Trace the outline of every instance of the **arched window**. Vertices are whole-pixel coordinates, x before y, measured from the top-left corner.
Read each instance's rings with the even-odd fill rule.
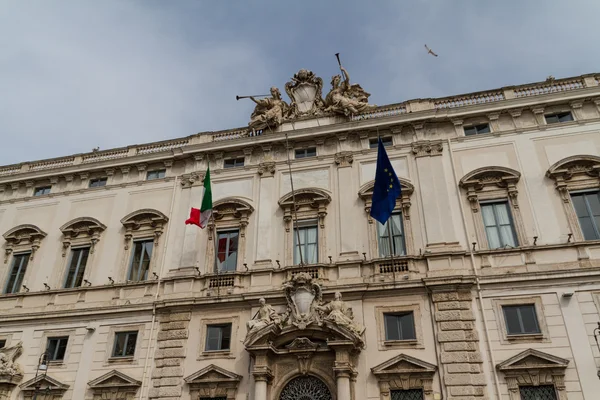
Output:
[[[561,160],[551,166],[546,173],[547,177],[554,180],[556,188],[560,194],[570,230],[573,235],[575,241],[600,239],[600,157],[591,155],[576,155]]]
[[[495,249],[507,247],[516,247],[529,244],[519,206],[517,184],[521,176],[520,172],[505,167],[491,166],[477,169],[468,173],[460,180],[459,185],[464,189],[471,206],[478,244],[481,249]]]
[[[365,212],[367,212],[369,245],[370,251],[372,258],[385,257],[390,256],[390,244],[389,235],[392,234],[392,240],[393,254],[397,256],[414,254],[414,241],[412,229],[410,212],[411,204],[411,197],[414,192],[414,187],[407,179],[399,178],[401,186],[401,196],[396,200],[396,204],[394,212],[386,225],[382,225],[370,216],[374,183],[374,181],[367,182],[359,190],[358,194],[365,204]]]
[[[27,270],[28,265],[34,258],[35,253],[39,249],[41,241],[47,234],[35,225],[27,224],[22,224],[6,232],[3,236],[6,241],[4,263],[7,263],[11,254],[13,254],[12,260],[4,287],[4,293],[18,293],[21,289]]]
[[[298,265],[301,261],[305,264],[315,264],[324,262],[326,245],[325,228],[325,218],[327,214],[327,206],[331,201],[331,197],[325,190],[315,188],[298,189],[283,196],[278,203],[284,212],[285,234],[285,265]],[[297,227],[294,215],[294,199],[296,207]]]
[[[217,272],[216,268],[218,268],[218,272],[230,272],[238,270],[238,266],[244,261],[246,244],[246,228],[248,224],[249,218],[254,209],[246,200],[240,198],[230,197],[215,201],[213,204],[213,212],[214,220],[210,220],[208,226],[209,241],[207,252],[207,270]],[[215,251],[217,251],[217,261],[215,264]]]
[[[124,242],[126,251],[131,248],[127,270],[126,279],[130,281],[144,281],[155,268],[157,258],[156,253],[160,237],[164,231],[164,227],[168,221],[168,217],[158,210],[150,209],[142,209],[133,212],[124,217],[121,221],[125,229]]]

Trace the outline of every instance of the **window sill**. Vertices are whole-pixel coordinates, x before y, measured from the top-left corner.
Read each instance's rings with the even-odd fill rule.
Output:
[[[113,364],[126,364],[133,363],[134,359],[134,356],[127,356],[125,357],[109,357],[107,361],[108,363]]]
[[[404,345],[416,345],[418,344],[418,340],[414,339],[409,339],[407,340],[386,340],[383,342],[385,346]]]
[[[200,356],[199,359],[216,358],[235,359],[235,358],[234,354],[233,356],[230,350],[218,350],[214,351],[203,351]]]
[[[534,334],[518,334],[506,335],[506,339],[509,341],[525,341],[530,340],[535,341],[539,341],[544,339],[544,334],[542,333],[538,333]]]

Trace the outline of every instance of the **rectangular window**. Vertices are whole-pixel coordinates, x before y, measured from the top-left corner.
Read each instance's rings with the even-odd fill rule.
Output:
[[[593,192],[590,192],[571,194],[572,202],[574,206],[585,241],[586,240],[595,240],[600,239],[600,191]]]
[[[571,112],[563,112],[561,113],[548,114],[544,116],[547,124],[561,123],[564,122],[572,121],[574,120],[572,115]]]
[[[230,322],[229,324],[209,325],[207,327],[207,333],[205,351],[221,351],[230,349],[231,335],[231,331],[232,325]]]
[[[51,192],[51,186],[46,186],[42,187],[36,187],[34,190],[34,196],[40,196],[48,194]]]
[[[20,291],[23,280],[31,253],[25,253],[21,254],[16,254],[14,255],[8,280],[4,292],[5,294],[16,293]]]
[[[161,169],[161,170],[148,171],[147,174],[146,180],[152,180],[164,178],[166,174],[166,170],[165,169]]]
[[[69,266],[65,283],[65,288],[80,287],[82,283],[85,270],[89,254],[90,248],[88,247],[83,247],[81,248],[72,249],[70,258],[69,262]]]
[[[382,137],[381,139],[384,147],[392,146],[393,143],[392,138],[393,137]],[[377,148],[378,146],[378,139],[376,138],[374,138],[369,140],[369,146],[372,150],[372,148]]]
[[[387,257],[391,254],[396,255],[406,255],[403,228],[403,221],[401,213],[394,213],[386,223],[384,226],[377,222],[377,226],[379,249],[379,253],[380,257]],[[390,252],[390,242],[389,238],[390,230],[392,237],[392,249],[393,253]],[[387,224],[391,224],[389,230]]]
[[[423,389],[410,389],[406,390],[391,390],[391,400],[423,400],[424,398]]]
[[[294,264],[299,265],[301,261],[305,264],[314,264],[318,263],[318,230],[317,221],[312,220],[308,221],[300,221],[298,227],[296,227],[293,233],[294,249]],[[301,252],[302,257],[299,256]]]
[[[557,400],[555,388],[553,385],[541,385],[539,386],[519,386],[519,389],[521,400]]]
[[[488,123],[484,123],[486,124],[473,125],[473,126],[464,127],[465,136],[468,136],[480,134],[490,133],[490,127]]]
[[[507,328],[507,334],[510,335],[535,334],[539,334],[541,333],[534,304],[524,304],[526,305],[502,306]]]
[[[128,332],[119,332],[115,333],[115,339],[113,348],[112,357],[130,357],[134,356],[138,333],[137,331],[132,331]]]
[[[54,337],[48,338],[46,351],[47,359],[50,361],[60,361],[64,360],[65,352],[67,347],[68,341],[68,336],[64,337]]]
[[[89,182],[89,186],[90,188],[97,187],[101,187],[106,186],[107,182],[107,178],[105,177],[101,177],[103,178],[91,179]]]
[[[128,280],[133,281],[143,281],[147,279],[148,272],[152,255],[153,247],[153,240],[140,240],[133,243],[132,253]]]
[[[239,230],[234,230],[222,231],[218,232],[218,265],[219,271],[235,271],[237,264],[238,247],[239,239]]]
[[[244,161],[245,161],[243,157],[240,158],[230,159],[228,159],[224,160],[224,168],[230,168],[239,167],[243,167],[244,165]]]
[[[407,313],[384,313],[385,335],[385,340],[391,341],[394,340],[416,340],[414,321],[414,315],[412,311]]]
[[[517,245],[516,233],[514,227],[511,213],[510,213],[508,201],[499,201],[501,202],[483,203],[481,205],[482,215],[489,247],[491,249],[495,249],[502,248],[507,246],[516,247]]]
[[[295,152],[295,158],[298,159],[302,158],[315,157],[316,155],[316,150],[315,146],[310,148],[302,149],[296,149]]]

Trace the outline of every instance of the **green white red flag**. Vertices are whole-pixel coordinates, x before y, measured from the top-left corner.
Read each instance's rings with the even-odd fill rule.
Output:
[[[212,194],[210,180],[210,166],[207,170],[203,183],[204,191],[201,204],[200,209],[192,207],[190,212],[190,216],[185,222],[185,224],[193,224],[205,229],[212,214]]]

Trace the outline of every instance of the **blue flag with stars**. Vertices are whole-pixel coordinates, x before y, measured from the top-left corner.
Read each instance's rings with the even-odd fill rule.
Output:
[[[370,215],[382,224],[386,223],[395,208],[396,200],[401,194],[401,186],[390,161],[387,155],[386,151],[380,138],[378,140],[378,152],[374,188],[373,187],[372,203]]]

